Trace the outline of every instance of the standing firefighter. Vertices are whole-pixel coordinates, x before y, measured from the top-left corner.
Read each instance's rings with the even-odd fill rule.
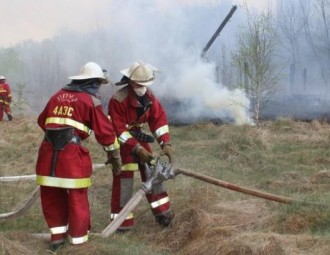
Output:
[[[88,189],[91,185],[92,164],[89,151],[81,145],[81,140],[87,139],[93,130],[98,143],[103,146],[108,155],[107,163],[111,163],[114,171],[120,171],[121,163],[119,153],[119,146],[111,123],[103,110],[97,94],[101,84],[107,83],[107,78],[99,65],[93,62],[89,62],[82,67],[79,75],[69,77],[72,81],[52,96],[38,118],[38,124],[46,133],[40,147],[36,166],[37,182],[40,186],[41,202],[45,219],[50,229],[51,235],[51,250],[55,251],[63,246],[67,237],[71,244],[81,244],[88,241],[88,233],[90,229],[90,213],[88,197]]]
[[[4,111],[7,115],[9,121],[13,120],[12,119],[12,115],[10,106],[11,104],[12,99],[11,90],[9,84],[6,83],[6,79],[4,76],[0,76],[0,121],[4,120],[3,119],[3,113]]]
[[[155,80],[154,73],[157,69],[150,65],[139,62],[135,62],[130,68],[120,71],[124,76],[116,85],[129,84],[122,88],[110,99],[109,106],[109,115],[112,120],[116,134],[121,145],[120,150],[123,165],[120,174],[113,176],[113,184],[111,202],[111,220],[114,219],[132,196],[134,171],[140,171],[142,181],[146,181],[146,175],[144,163],[149,163],[155,158],[152,153],[150,144],[155,138],[161,147],[164,155],[169,157],[170,162],[173,162],[173,155],[170,142],[170,136],[166,113],[164,109],[156,97],[148,88]],[[146,195],[152,211],[158,223],[162,226],[169,226],[173,217],[170,208],[169,195],[161,183],[154,186],[151,192]],[[118,229],[119,232],[127,231],[133,227],[134,223],[133,211],[125,220]],[[153,136],[144,133],[142,129],[147,124]]]

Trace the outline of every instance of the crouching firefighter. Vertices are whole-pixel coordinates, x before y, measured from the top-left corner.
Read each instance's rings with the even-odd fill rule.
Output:
[[[119,153],[119,144],[115,135],[112,124],[104,112],[97,94],[101,84],[107,84],[107,77],[99,65],[93,62],[88,62],[82,68],[79,75],[69,77],[72,81],[52,96],[38,118],[38,124],[44,131],[45,135],[39,149],[36,166],[37,182],[40,186],[41,203],[44,216],[51,233],[51,243],[50,250],[55,251],[64,245],[66,239],[72,244],[81,244],[88,241],[88,233],[91,227],[88,194],[88,189],[91,185],[92,163],[88,149],[81,145],[81,141],[87,139],[93,130],[97,141],[107,153],[108,157],[107,163],[111,163],[113,172],[120,172],[121,164]]]
[[[122,160],[122,169],[120,174],[113,177],[113,181],[111,201],[111,220],[114,220],[121,210],[130,199],[133,193],[133,179],[135,171],[139,171],[142,181],[145,182],[147,177],[144,163],[150,164],[154,159],[150,144],[155,139],[162,149],[162,154],[167,156],[172,164],[173,162],[173,155],[171,146],[169,129],[166,112],[156,97],[148,87],[154,82],[155,78],[154,73],[157,69],[151,65],[140,62],[136,62],[129,68],[121,71],[123,78],[114,85],[127,85],[118,91],[114,95],[109,102],[108,113],[112,120],[116,134],[120,144],[120,152]],[[151,192],[146,194],[147,199],[157,223],[164,227],[169,226],[172,220],[173,216],[170,209],[170,200],[167,192],[163,184],[158,184],[153,187]],[[125,220],[118,229],[119,232],[124,232],[132,228],[134,224],[134,216],[133,211]],[[153,136],[143,132],[143,126],[147,125]]]

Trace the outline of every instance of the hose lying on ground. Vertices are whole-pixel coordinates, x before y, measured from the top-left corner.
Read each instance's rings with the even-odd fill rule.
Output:
[[[187,176],[218,186],[223,187],[235,191],[269,200],[283,203],[288,204],[293,204],[310,205],[322,207],[328,207],[328,205],[308,202],[304,201],[297,200],[290,198],[276,195],[252,189],[239,186],[232,183],[228,182],[208,176],[197,173],[186,169],[179,168],[174,170],[175,175],[181,174]],[[14,211],[8,213],[4,213],[0,214],[0,220],[8,220],[16,218],[21,216],[25,214],[35,202],[39,196],[39,187],[37,187],[30,195],[24,204]],[[108,225],[103,231],[100,235],[106,237],[113,233],[120,225],[120,221],[116,221],[117,224]],[[131,200],[131,204],[127,205],[128,211],[133,210],[137,205],[141,199],[144,191],[139,191],[137,194],[138,198]],[[93,170],[106,166],[103,164],[93,164]]]
[[[20,205],[17,209],[11,212],[5,213],[1,213],[0,216],[0,221],[3,220],[11,220],[24,215],[32,206],[35,203],[39,196],[39,186],[34,189],[34,190],[28,197],[24,203]],[[36,175],[24,175],[20,176],[10,176],[0,177],[0,182],[10,182],[24,180],[36,180]],[[93,164],[93,170],[96,170],[105,166],[105,164]]]
[[[25,180],[36,180],[36,176],[34,173],[33,175],[29,175],[13,176],[4,176],[0,177],[0,182],[11,182]]]
[[[19,217],[23,215],[28,211],[38,198],[39,196],[39,186],[34,189],[34,190],[29,196],[25,203],[24,203],[17,209],[13,211],[8,213],[4,213],[0,214],[0,220],[10,220]]]
[[[218,186],[225,188],[242,193],[258,197],[269,200],[283,203],[288,204],[314,205],[324,207],[328,206],[328,205],[309,202],[305,201],[297,200],[287,197],[280,196],[265,192],[253,189],[242,187],[235,184],[218,179],[204,175],[188,170],[180,168],[176,169],[175,170],[175,174],[181,174],[187,176],[189,176],[202,181]]]

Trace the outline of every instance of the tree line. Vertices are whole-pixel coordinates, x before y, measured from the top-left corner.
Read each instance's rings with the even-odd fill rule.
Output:
[[[238,17],[242,19],[239,27],[225,29],[236,29],[236,44],[229,44],[223,39],[212,47],[206,56],[206,61],[215,61],[217,69],[217,78],[220,83],[229,88],[241,88],[251,100],[253,116],[258,124],[264,106],[275,94],[286,95],[297,93],[317,93],[327,100],[329,91],[330,73],[330,30],[329,26],[330,14],[330,0],[276,0],[276,8],[260,12],[249,9],[246,4],[239,7],[242,14]],[[0,48],[0,72],[13,81],[13,90],[16,95],[17,108],[21,111],[27,110],[40,111],[50,94],[69,82],[66,77],[75,73],[80,64],[94,58],[103,59],[110,55],[115,59],[120,59],[120,53],[112,47],[115,35],[111,34],[105,25],[96,29],[89,34],[80,34],[65,29],[52,38],[37,42],[31,40],[25,41],[11,47]],[[230,19],[236,19],[236,14]],[[194,40],[194,35],[189,39]],[[119,70],[119,66],[113,66]],[[196,52],[197,56],[201,52]]]

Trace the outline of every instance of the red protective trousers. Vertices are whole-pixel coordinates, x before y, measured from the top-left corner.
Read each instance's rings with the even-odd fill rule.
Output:
[[[7,114],[11,114],[11,109],[9,105],[6,105],[0,104],[0,121],[2,121],[4,116],[4,112]]]
[[[120,175],[118,176],[113,175],[112,195],[111,200],[111,216],[112,220],[119,214],[121,210],[126,204],[132,196],[133,190],[134,171],[126,171],[122,170]],[[156,216],[165,214],[170,211],[170,203],[168,194],[163,184],[159,184],[154,186],[150,193],[146,193],[146,197],[150,205],[153,215]],[[125,220],[118,229],[120,230],[131,229],[134,225],[134,216],[133,211]],[[147,178],[144,165],[138,164],[140,174],[142,182],[145,182]],[[126,159],[130,157],[125,149],[121,149],[122,157]],[[150,152],[150,146],[146,143],[142,143],[140,144]]]
[[[51,231],[51,242],[54,243],[65,240],[68,234],[72,242],[82,243],[83,239],[87,237],[91,225],[90,220],[90,212],[87,192],[87,188],[79,189],[67,189],[52,187],[40,186],[41,202],[44,216]]]

